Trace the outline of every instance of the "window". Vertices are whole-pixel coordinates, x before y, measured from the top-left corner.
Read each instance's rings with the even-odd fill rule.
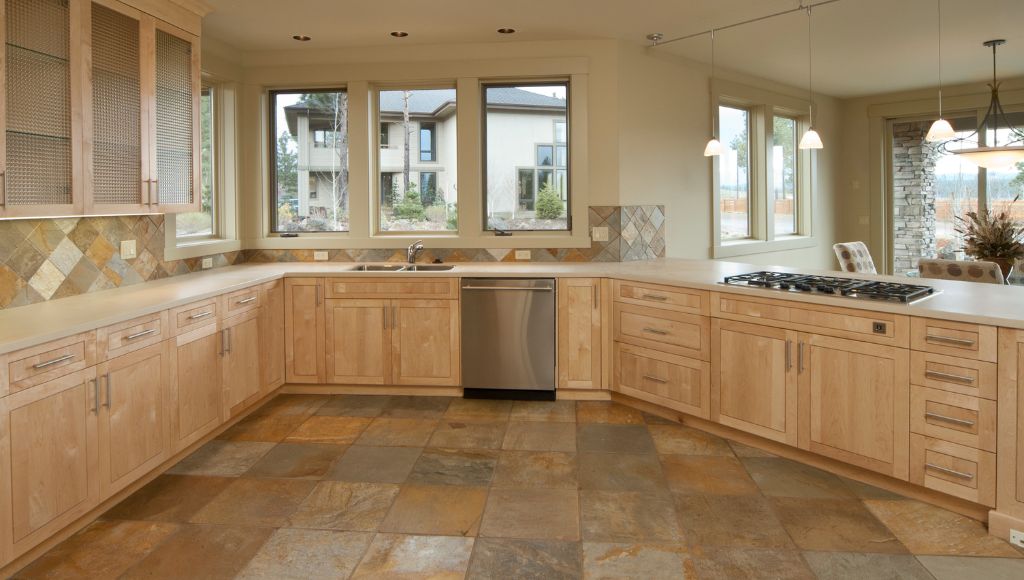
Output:
[[[216,190],[214,160],[214,88],[207,86],[201,88],[200,109],[200,125],[201,209],[197,212],[178,214],[175,219],[176,235],[179,243],[187,243],[214,237],[217,233],[215,225]]]
[[[568,82],[552,82],[541,84],[485,85],[483,90],[485,107],[484,124],[485,137],[486,229],[523,231],[540,230],[556,231],[570,229],[569,201],[571,188],[568,167],[570,136],[568,121]]]
[[[452,88],[441,89],[379,90],[378,95],[378,123],[392,127],[397,139],[394,147],[378,149],[377,166],[380,187],[378,232],[452,232],[458,230],[456,158],[456,90]]]
[[[797,119],[775,115],[773,119],[772,175],[772,197],[774,205],[774,232],[776,236],[791,235],[798,233],[798,193]]]
[[[349,230],[349,220],[347,94],[341,90],[308,90],[304,91],[271,91],[273,147],[271,153],[273,215],[272,230],[276,232],[343,232]]]
[[[750,174],[750,111],[743,109],[724,105],[719,107],[720,139],[724,149],[719,161],[719,194],[721,238],[724,240],[752,238],[751,225],[750,198],[751,183]]]
[[[382,148],[388,148],[390,141],[390,127],[389,123],[379,123],[380,128],[379,141],[379,146]]]

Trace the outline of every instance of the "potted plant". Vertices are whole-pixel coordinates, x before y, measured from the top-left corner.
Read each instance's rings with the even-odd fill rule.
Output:
[[[965,253],[975,259],[995,262],[1001,269],[1004,279],[1008,277],[1016,260],[1024,257],[1024,226],[1011,217],[1011,209],[1021,196],[1017,196],[1004,210],[994,213],[985,208],[967,212],[964,217],[956,216],[955,230],[963,236]]]

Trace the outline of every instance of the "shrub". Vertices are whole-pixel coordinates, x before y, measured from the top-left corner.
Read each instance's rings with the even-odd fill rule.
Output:
[[[421,220],[425,219],[425,212],[416,184],[411,183],[403,199],[398,203],[394,205],[394,216],[398,219],[402,219]]]
[[[536,217],[539,219],[556,219],[561,218],[564,210],[563,203],[558,194],[551,186],[550,181],[542,187],[538,194],[536,205]]]

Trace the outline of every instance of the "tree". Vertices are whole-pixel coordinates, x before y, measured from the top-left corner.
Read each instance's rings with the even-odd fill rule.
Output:
[[[425,209],[422,203],[419,191],[415,183],[410,183],[410,185],[401,201],[395,205],[393,210],[395,218],[402,219],[416,220],[419,221],[425,219]]]
[[[1016,167],[1018,174],[1011,180],[1010,185],[1012,188],[1016,188],[1020,190],[1024,190],[1024,162],[1017,162]]]
[[[291,135],[285,129],[277,139],[277,151],[276,158],[277,162],[276,171],[279,194],[287,194],[291,196],[297,195],[297,185],[298,179],[297,166],[297,153],[293,150],[294,142]]]
[[[338,210],[348,206],[348,180],[349,176],[348,161],[347,106],[347,92],[319,92],[300,95],[299,103],[311,110],[311,120],[327,117],[328,130],[335,154],[332,158],[331,170],[328,179],[331,187],[332,209],[332,219],[336,224],[339,220]]]
[[[563,203],[558,194],[552,186],[551,181],[548,179],[538,193],[536,204],[536,216],[540,219],[558,219],[562,217],[564,208]]]
[[[411,97],[411,91],[403,91],[403,187],[403,191],[409,192],[410,188],[410,172],[411,168],[410,153],[410,139],[412,130],[410,120],[410,112],[409,101]]]

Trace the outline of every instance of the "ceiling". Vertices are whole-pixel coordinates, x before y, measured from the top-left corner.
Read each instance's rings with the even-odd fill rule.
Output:
[[[659,31],[669,39],[799,6],[798,0],[518,0],[509,3],[484,0],[393,0],[387,3],[314,0],[208,0],[215,10],[204,20],[204,34],[244,51],[364,47],[397,44],[432,44],[593,39],[616,39],[646,45],[645,34]],[[936,0],[842,0],[813,10],[814,84],[817,90],[840,98],[934,86],[936,82]],[[1000,49],[999,73],[1002,78],[1024,75],[1024,0],[943,0],[943,79],[948,84],[986,81],[991,73],[991,55],[980,43],[991,38],[1006,38],[1010,43]],[[807,84],[806,14],[799,12],[716,33],[716,63],[722,67],[801,87]],[[653,49],[704,62],[711,60],[707,35]],[[387,34],[395,29],[409,32],[408,38],[396,39]],[[290,38],[296,34],[310,35],[312,42],[298,43]],[[518,29],[515,35],[497,35],[500,26]]]

